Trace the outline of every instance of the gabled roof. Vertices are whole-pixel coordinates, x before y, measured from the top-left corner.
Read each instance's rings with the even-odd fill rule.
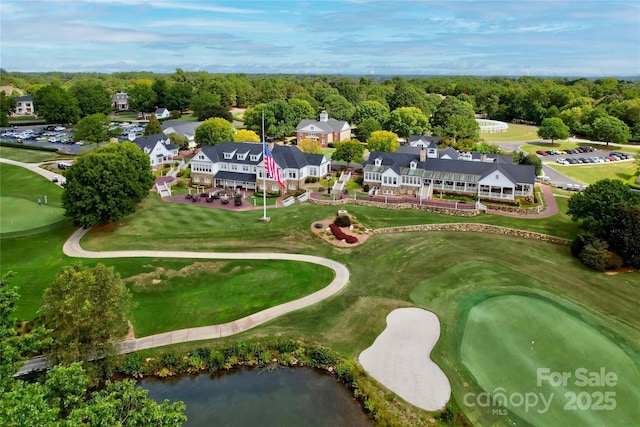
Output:
[[[250,164],[257,165],[263,161],[263,147],[262,143],[241,142],[223,142],[215,146],[202,146],[202,152],[213,162],[229,162],[241,164]],[[308,165],[321,165],[325,158],[323,154],[310,154],[304,153],[296,146],[290,146],[275,144],[272,150],[273,157],[278,166],[282,169],[300,169]],[[233,153],[233,159],[225,159],[225,153]],[[248,154],[243,158],[238,158],[237,153]],[[257,160],[251,160],[252,156]]]
[[[535,167],[528,165],[519,165],[496,162],[489,162],[427,158],[425,162],[419,162],[419,154],[405,153],[372,152],[364,165],[364,171],[371,172],[383,173],[387,170],[391,169],[399,175],[420,175],[426,178],[444,180],[476,182],[498,170],[514,183],[522,183],[533,184],[535,180]],[[410,166],[412,161],[416,162],[416,169],[411,171]],[[380,167],[374,163],[376,159],[382,159]]]
[[[330,117],[325,123],[325,121],[306,119],[300,121],[296,128],[297,131],[301,130],[312,125],[316,127],[324,133],[328,133],[337,132],[341,131],[345,129],[350,129],[350,125],[345,121],[339,121]]]
[[[437,144],[443,139],[441,137],[426,135],[410,135],[406,143],[411,146],[425,145],[427,147],[433,148],[437,148]]]
[[[25,95],[27,96],[22,96],[14,98],[15,102],[32,102],[33,100],[32,96],[31,96]]]
[[[155,114],[158,115],[160,115],[166,112],[166,113],[170,112],[165,108],[158,108],[155,110]]]
[[[140,149],[146,152],[150,152],[155,148],[158,143],[164,144],[167,150],[176,150],[179,148],[170,141],[170,140],[164,133],[160,133],[141,137],[137,138],[133,141]]]

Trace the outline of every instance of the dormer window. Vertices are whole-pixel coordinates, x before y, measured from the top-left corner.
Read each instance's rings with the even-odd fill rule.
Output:
[[[253,161],[258,161],[260,157],[260,155],[254,154],[250,156],[250,160]]]
[[[416,161],[411,161],[410,164],[410,169],[416,169],[417,163]]]
[[[224,158],[227,159],[232,159],[233,157],[233,153],[227,153],[225,152],[224,154]]]
[[[382,162],[382,158],[378,157],[380,158],[376,158],[375,161],[375,165],[377,166],[381,166]]]

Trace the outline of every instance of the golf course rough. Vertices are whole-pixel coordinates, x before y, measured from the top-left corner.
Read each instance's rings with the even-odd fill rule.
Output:
[[[603,334],[559,305],[531,296],[505,295],[490,298],[476,305],[470,310],[463,334],[460,351],[462,362],[485,393],[467,393],[457,398],[461,406],[471,406],[476,411],[507,416],[512,414],[533,425],[594,426],[637,426],[640,419],[640,369],[623,349]]]

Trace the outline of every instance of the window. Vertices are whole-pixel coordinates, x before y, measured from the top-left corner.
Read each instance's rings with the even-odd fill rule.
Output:
[[[242,167],[242,171],[247,172],[249,171],[249,165],[243,165]]]
[[[238,168],[236,164],[232,164],[230,169],[233,171],[237,171],[238,169]]]
[[[224,158],[227,159],[232,159],[233,157],[233,153],[224,153]]]

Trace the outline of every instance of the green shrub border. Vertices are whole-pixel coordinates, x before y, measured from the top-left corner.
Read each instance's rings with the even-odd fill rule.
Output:
[[[309,367],[321,370],[335,377],[348,388],[373,421],[380,425],[398,425],[402,418],[402,425],[407,421],[406,416],[390,405],[401,401],[372,381],[363,368],[354,361],[342,357],[330,349],[320,345],[307,343],[299,340],[277,340],[256,342],[238,342],[232,346],[224,348],[198,347],[185,354],[181,352],[169,350],[154,357],[145,358],[138,352],[118,356],[111,371],[113,375],[131,377],[138,379],[149,376],[163,378],[181,375],[196,375],[246,367],[268,369],[275,369],[280,366],[285,367]],[[409,421],[410,424],[427,424],[427,419],[424,414],[430,414],[436,424],[429,421],[428,425],[451,425],[452,420],[460,422],[464,417],[453,399],[442,412],[418,414],[415,419]],[[463,420],[462,425],[468,425]]]
[[[4,141],[0,141],[0,146],[2,146],[18,148],[29,150],[40,151],[57,152],[59,150],[56,148],[29,145],[25,145],[20,143],[16,143]]]

